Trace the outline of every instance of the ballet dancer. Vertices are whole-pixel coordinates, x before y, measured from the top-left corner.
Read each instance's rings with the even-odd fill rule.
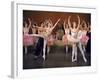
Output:
[[[47,55],[49,55],[50,50],[50,46],[54,44],[54,39],[52,34],[51,33],[53,29],[53,24],[51,20],[49,19],[48,18],[46,29],[48,37],[47,38]],[[49,33],[50,33],[50,34],[49,35]]]
[[[25,22],[25,26],[23,26],[23,32],[24,34],[28,34],[29,32],[29,30],[31,26],[31,22],[30,18],[28,18],[29,26],[26,22],[25,20],[24,24]]]
[[[91,43],[91,26],[88,22],[88,27],[87,31],[88,29],[87,35],[89,38],[89,40],[86,46],[86,52],[89,53],[91,52],[91,47],[90,49]]]
[[[36,34],[36,31],[38,26],[34,24],[33,24],[31,28],[32,30],[32,34]]]
[[[44,29],[43,34],[44,38],[44,42],[43,53],[43,57],[45,60],[45,51],[47,43],[48,37],[51,35],[52,31],[56,26],[60,20],[59,18],[56,23],[54,25],[50,23],[49,25],[44,25],[46,26],[42,29]],[[47,47],[47,52],[49,52],[50,51],[50,47]]]
[[[81,40],[80,43],[81,41],[82,47],[84,52],[86,52],[86,48],[85,48],[87,44],[88,40],[89,39],[87,35],[88,29],[88,27],[85,21],[83,19],[81,26],[80,24],[81,28],[79,31],[80,36]]]
[[[41,38],[41,41],[43,44],[43,57],[45,61],[45,53],[46,49],[45,51],[46,48],[48,37],[51,38],[48,36],[51,36],[52,31],[56,26],[60,20],[59,18],[56,23],[54,25],[50,23],[48,26],[47,22],[48,24],[49,22],[50,21],[46,20],[42,23],[41,24],[40,28],[38,25],[37,29],[38,27],[38,34],[32,34],[29,36],[36,36]],[[44,41],[44,43],[42,40],[43,37]],[[39,42],[39,41],[38,40],[38,42]],[[42,47],[42,44],[41,45]]]
[[[29,30],[31,26],[31,22],[30,18],[28,18],[29,26],[26,22],[25,20],[25,26],[23,26],[23,34],[24,42],[23,40],[25,49],[25,54],[27,54],[27,46],[29,45],[28,42],[28,36],[27,36],[29,32]]]
[[[63,25],[65,33],[66,34],[62,37],[64,38],[62,39],[66,47],[66,54],[67,56],[68,48],[68,38],[70,34],[70,30],[68,26],[68,24],[66,24],[66,20],[65,20]]]
[[[85,21],[83,21],[80,25],[80,29],[78,33],[78,39],[80,40],[78,44],[78,46],[81,52],[84,62],[87,62],[87,60],[85,56],[85,50],[86,52],[85,47],[85,46],[87,43],[89,38],[86,36],[87,32],[87,26]],[[84,23],[84,27],[83,25]]]
[[[76,22],[72,22],[72,26],[71,26],[71,22],[70,21],[71,16],[68,17],[68,25],[71,31],[71,35],[69,39],[72,42],[72,62],[77,61],[77,44],[80,41],[77,38],[78,31],[80,26],[80,17],[77,15],[77,18],[78,18],[78,25],[76,26]],[[73,27],[72,27],[73,26]]]

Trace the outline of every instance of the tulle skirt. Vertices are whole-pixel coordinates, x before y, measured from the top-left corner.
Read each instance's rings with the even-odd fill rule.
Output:
[[[84,45],[86,45],[89,39],[90,38],[86,35],[82,35],[81,40],[80,38],[80,42]]]
[[[64,35],[62,38],[63,44],[66,45],[68,44],[68,40],[67,35]]]
[[[55,41],[53,37],[51,36],[50,35],[47,39],[47,45],[50,46],[54,45],[54,41]]]
[[[24,46],[28,46],[33,45],[35,41],[33,36],[27,35],[23,35],[23,44]]]

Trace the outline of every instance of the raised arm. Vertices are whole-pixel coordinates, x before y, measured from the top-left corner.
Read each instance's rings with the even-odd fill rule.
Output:
[[[52,31],[54,29],[60,20],[59,18],[52,28]]]
[[[83,20],[80,24],[80,28],[82,28],[82,26],[84,23],[84,22]]]
[[[90,29],[90,25],[88,21],[87,31],[88,30],[89,32]]]
[[[71,16],[69,16],[68,19],[68,25],[71,30],[71,24],[70,20]]]
[[[79,24],[82,25],[84,24],[84,21],[83,21]]]
[[[29,23],[28,28],[32,27],[31,26],[31,20],[32,19],[28,18]]]
[[[85,28],[88,28],[87,23],[86,25],[86,21],[83,21]]]
[[[66,24],[66,21],[65,19],[63,25],[65,31]]]
[[[67,28],[68,30],[68,24],[66,24],[66,20],[65,19],[63,26],[65,30]]]
[[[78,20],[78,24],[77,29],[79,29],[80,25],[80,18],[78,14],[77,16]]]

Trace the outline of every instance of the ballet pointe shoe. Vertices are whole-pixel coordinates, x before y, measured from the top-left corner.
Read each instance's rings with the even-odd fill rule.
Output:
[[[43,59],[45,60],[45,55],[43,55]]]
[[[77,61],[77,59],[72,59],[72,63],[73,62]]]
[[[50,47],[48,47],[47,50],[47,55],[49,55],[50,49]]]

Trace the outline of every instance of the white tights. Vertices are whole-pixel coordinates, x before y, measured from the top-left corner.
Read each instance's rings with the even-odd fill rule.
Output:
[[[82,44],[80,43],[79,42],[78,46],[80,50],[82,55],[85,62],[87,62],[87,60],[85,56],[85,54],[82,48]]]
[[[86,48],[84,44],[83,47],[84,52],[86,52]]]
[[[66,56],[68,52],[68,46],[66,46]]]
[[[43,57],[45,61],[45,53],[46,49],[45,51],[46,47],[47,41],[48,40],[44,39],[43,51]]]
[[[47,54],[49,54],[50,50],[50,46],[47,46]]]
[[[27,54],[27,47],[25,45],[25,54]]]
[[[72,47],[72,62],[77,61],[77,48],[76,44],[73,44]]]

